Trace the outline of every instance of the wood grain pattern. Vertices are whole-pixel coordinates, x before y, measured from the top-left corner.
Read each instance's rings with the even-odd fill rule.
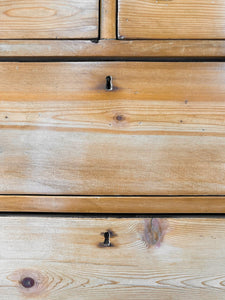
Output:
[[[224,283],[225,278],[223,261],[225,257],[224,242],[225,219],[210,219],[190,218],[166,219],[136,219],[68,218],[2,217],[0,221],[0,238],[1,246],[0,250],[1,262],[0,283],[1,300],[11,300],[32,299],[60,300],[79,299],[149,299],[149,295],[154,299],[223,299],[225,290]],[[30,288],[24,288],[20,282],[27,277],[32,277],[36,283]],[[103,247],[104,235],[106,231],[111,232],[111,247]]]
[[[171,197],[166,196],[162,197],[149,196],[123,197],[118,196],[116,197],[110,196],[106,197],[102,196],[48,196],[2,195],[0,198],[0,212],[26,212],[77,213],[118,213],[147,214],[145,213],[154,214],[181,213],[201,214],[210,213],[225,213],[225,196],[192,197],[194,196],[178,197],[175,196]]]
[[[116,0],[104,0],[102,1],[101,2],[101,17],[100,34],[100,38],[103,39],[116,39],[116,34],[117,36],[116,29]]]
[[[180,0],[166,1],[144,0],[140,1],[134,0],[118,0],[119,5],[118,14],[118,34],[120,39],[225,39],[225,2],[222,0],[211,1],[193,0]]]
[[[3,58],[9,58],[13,59],[18,58],[25,58],[34,56],[44,58],[53,58],[70,57],[71,59],[84,58],[94,59],[121,58],[125,59],[134,58],[140,59],[155,58],[219,58],[225,57],[225,41],[219,40],[215,41],[209,40],[178,40],[174,41],[170,40],[137,40],[133,41],[119,40],[99,40],[97,44],[87,40],[75,40],[71,41],[57,40],[44,40],[46,41],[24,40],[17,41],[9,40],[0,41],[0,56]]]
[[[0,39],[62,39],[72,38],[70,39],[78,38],[82,39],[89,38],[98,38],[98,18],[99,0],[57,0],[59,1],[44,0],[40,1],[36,0],[31,1],[25,0],[6,0],[0,2]]]
[[[91,63],[0,63],[0,166],[0,193],[5,194],[104,195],[225,195],[225,133],[224,129],[225,123],[225,63],[115,63],[111,62]],[[105,90],[105,79],[107,75],[112,76],[114,89],[110,91]]]

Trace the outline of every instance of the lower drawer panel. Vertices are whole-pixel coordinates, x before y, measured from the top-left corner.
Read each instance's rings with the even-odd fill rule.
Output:
[[[0,217],[0,255],[1,259],[0,286],[1,299],[8,300],[33,298],[38,299],[130,299],[188,299],[223,299],[225,290],[225,274],[224,269],[225,247],[225,220],[221,218],[169,218],[165,219],[157,218],[101,218],[30,217]]]

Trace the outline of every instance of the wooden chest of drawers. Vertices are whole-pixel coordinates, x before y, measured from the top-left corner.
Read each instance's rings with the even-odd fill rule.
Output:
[[[223,232],[225,207],[225,63],[224,1],[191,1],[112,0],[34,1],[7,1],[0,3],[0,229],[1,257],[0,300],[29,299],[157,299],[224,299],[224,275],[223,261],[225,257]]]

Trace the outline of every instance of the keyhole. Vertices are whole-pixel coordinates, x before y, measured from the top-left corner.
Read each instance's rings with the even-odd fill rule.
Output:
[[[110,247],[111,246],[110,239],[110,232],[105,232],[104,235],[104,239],[105,237],[104,243],[103,243],[105,247]]]
[[[106,90],[111,91],[113,88],[112,80],[112,76],[107,76],[106,79]]]

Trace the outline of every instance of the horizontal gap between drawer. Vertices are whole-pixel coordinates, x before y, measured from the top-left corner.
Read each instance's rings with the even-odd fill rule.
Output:
[[[140,41],[144,42],[153,41],[172,41],[170,42],[177,41],[183,41],[200,42],[209,41],[216,42],[221,41],[219,42],[225,41],[225,38],[137,38],[130,38],[126,37],[124,38],[118,35],[117,40],[121,42],[126,41],[130,41],[130,42],[134,41],[135,42]],[[23,39],[21,40],[28,40],[29,42],[29,39]],[[1,39],[4,40],[9,40],[7,39]],[[11,40],[16,40],[14,39],[8,39]],[[34,39],[30,39],[31,40],[36,40]],[[102,39],[98,40],[101,41],[101,40]],[[44,39],[47,40],[49,39]],[[50,39],[53,40],[55,39]],[[39,40],[41,40],[40,38]]]
[[[202,42],[206,41],[215,42],[219,41],[221,42],[225,41],[225,38],[122,38],[118,35],[117,38],[109,39],[111,40],[115,40],[119,42],[129,41],[132,42],[138,41],[142,42],[155,41],[181,41]],[[64,38],[32,38],[0,38],[0,41],[16,41],[21,42],[26,41],[30,42],[35,41],[63,41],[90,41],[96,43],[106,40],[104,38],[102,39],[98,37],[88,38],[68,38],[70,37]]]
[[[215,58],[207,57],[176,57],[178,58],[170,57],[148,57],[150,58],[143,57],[145,58],[139,57],[65,57],[59,56],[61,57],[0,57],[0,62],[20,62],[27,63],[31,62],[34,63],[49,62],[47,63],[56,62],[109,62],[107,61],[116,62],[122,62],[120,61],[129,62],[184,62],[225,62],[225,57],[219,57]]]
[[[94,197],[103,198],[101,197],[108,198],[118,198],[116,197],[123,198],[147,198],[147,197],[151,198],[155,198],[159,197],[164,198],[168,198],[177,197],[175,198],[181,197],[179,198],[186,197],[191,197],[189,198],[196,197],[219,197],[225,197],[225,195],[209,195],[205,194],[199,195],[156,195],[87,195],[83,194],[81,195],[77,195],[57,194],[0,194],[0,198],[1,196],[8,197],[21,197],[19,196],[26,197],[71,197],[81,197],[90,198]]]
[[[225,218],[225,214],[219,213],[196,214],[191,213],[187,213],[155,214],[142,214],[128,213],[130,214],[116,213],[111,214],[109,213],[61,213],[55,212],[57,213],[33,212],[15,212],[11,211],[13,212],[0,212],[0,218],[3,217],[34,217],[57,218],[99,218],[97,219],[114,218],[120,219],[123,218],[155,218],[212,218],[210,219],[217,218]]]
[[[36,41],[60,41],[75,41],[73,42],[80,41],[89,41],[94,43],[98,43],[100,41],[99,37],[94,37],[92,38],[22,38],[24,39],[18,38],[8,38],[10,39],[5,38],[1,38],[0,41],[14,41],[21,42],[25,41],[29,42]],[[218,41],[223,41],[224,40],[218,39]],[[212,41],[209,39],[205,39],[207,42],[207,40]],[[216,39],[213,39],[213,41],[217,41]],[[196,41],[200,41],[202,40],[198,40]],[[190,40],[189,38],[188,40]],[[147,39],[146,41],[148,41]],[[202,41],[204,41],[203,39]]]

